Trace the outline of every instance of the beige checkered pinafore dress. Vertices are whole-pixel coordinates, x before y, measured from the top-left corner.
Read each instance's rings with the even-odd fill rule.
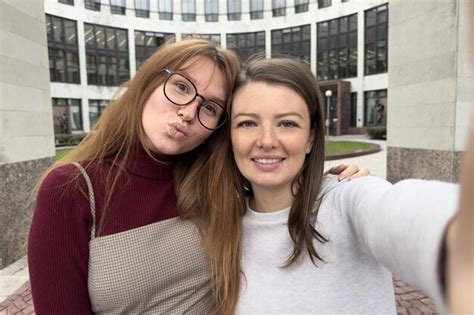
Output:
[[[93,188],[89,176],[80,164],[74,163],[78,167],[85,179],[87,184],[93,222],[89,246],[88,287],[92,310],[99,314],[205,314],[214,313],[214,301],[212,296],[208,265],[205,259],[201,245],[197,228],[190,222],[176,218],[169,219],[115,234],[95,237],[95,202]]]

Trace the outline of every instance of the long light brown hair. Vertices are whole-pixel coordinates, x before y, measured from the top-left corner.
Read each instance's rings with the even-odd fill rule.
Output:
[[[91,163],[95,163],[105,160],[111,161],[117,171],[108,173],[105,180],[107,194],[104,198],[104,205],[102,218],[98,230],[98,235],[106,217],[107,208],[113,197],[118,178],[126,173],[124,169],[133,151],[138,145],[142,145],[146,152],[151,156],[147,137],[142,125],[142,115],[143,109],[152,92],[163,83],[165,78],[161,73],[162,69],[182,70],[182,66],[193,58],[207,58],[213,61],[217,70],[222,71],[225,78],[226,97],[229,98],[240,66],[238,57],[231,51],[219,48],[207,41],[203,40],[190,39],[174,43],[169,43],[164,45],[141,65],[133,79],[124,85],[122,90],[115,99],[110,102],[92,130],[76,148],[62,160],[49,168],[40,180],[38,187],[47,175],[54,169],[65,164],[73,162],[83,162],[83,166],[87,167]],[[182,217],[193,220],[198,226],[203,236],[203,243],[211,261],[211,267],[215,270],[216,260],[214,252],[208,249],[217,237],[214,233],[213,222],[209,222],[207,218],[217,216],[208,214],[206,205],[204,201],[207,196],[213,194],[206,191],[208,187],[204,184],[207,177],[206,169],[214,137],[221,131],[216,131],[204,144],[188,153],[177,156],[174,160],[175,168],[175,182],[178,194],[177,211]],[[216,223],[227,221],[223,218]]]
[[[297,261],[302,252],[306,251],[315,265],[317,260],[323,261],[313,244],[314,238],[321,243],[328,241],[314,226],[318,211],[315,207],[323,176],[324,158],[324,140],[322,104],[319,87],[315,78],[309,67],[296,60],[286,58],[272,59],[264,59],[258,58],[250,61],[242,70],[236,82],[234,93],[244,86],[253,82],[262,82],[278,86],[285,86],[296,92],[305,100],[309,113],[311,125],[311,132],[314,139],[311,152],[306,156],[303,166],[293,181],[293,188],[294,200],[290,210],[288,222],[288,229],[294,245],[285,266],[289,266]],[[222,238],[220,242],[230,242],[229,249],[233,248],[235,252],[222,252],[222,261],[233,262],[227,268],[232,271],[223,274],[229,279],[222,279],[221,283],[232,283],[227,290],[238,293],[239,282],[232,278],[240,274],[240,265],[234,261],[235,253],[239,253],[241,225],[241,217],[245,212],[246,206],[244,197],[250,197],[253,193],[250,185],[240,173],[233,157],[230,135],[230,123],[220,135],[210,160],[214,167],[216,195],[212,196],[212,201],[216,207],[222,207],[222,215],[234,220],[226,226],[220,226]],[[232,110],[232,98],[228,104],[227,110],[230,117]],[[226,303],[235,306],[236,300],[230,300]]]

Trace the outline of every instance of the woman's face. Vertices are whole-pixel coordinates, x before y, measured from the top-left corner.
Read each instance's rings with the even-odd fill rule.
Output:
[[[254,193],[259,189],[268,189],[291,192],[292,181],[303,166],[306,154],[310,152],[312,145],[310,119],[306,103],[300,95],[291,89],[282,85],[269,84],[261,82],[251,82],[238,90],[234,97],[231,118],[231,137],[235,161],[241,173],[251,183]]]
[[[194,58],[185,63],[181,69],[170,69],[168,70],[176,71],[191,81],[196,88],[199,95],[196,99],[187,105],[183,106],[179,106],[172,103],[164,94],[164,83],[159,86],[155,89],[146,103],[145,103],[142,115],[142,122],[144,130],[148,138],[148,144],[151,150],[157,153],[169,155],[175,155],[191,151],[204,142],[205,139],[211,135],[212,131],[202,126],[197,117],[197,108],[202,101],[202,97],[208,100],[224,106],[226,99],[226,82],[224,74],[220,71],[212,60],[205,58]],[[172,88],[180,93],[186,92],[187,87],[182,85],[182,81],[178,81]],[[163,76],[168,75],[164,73]]]

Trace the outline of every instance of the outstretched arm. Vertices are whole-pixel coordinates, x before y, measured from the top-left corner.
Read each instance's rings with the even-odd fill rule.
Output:
[[[460,192],[459,209],[447,232],[447,275],[448,301],[449,309],[452,314],[474,314],[474,125],[472,125],[469,143],[463,160],[463,164],[460,176],[461,187]]]

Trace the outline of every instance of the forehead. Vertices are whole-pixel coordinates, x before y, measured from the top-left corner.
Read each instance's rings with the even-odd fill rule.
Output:
[[[263,82],[250,82],[236,91],[233,102],[232,109],[232,115],[236,114],[240,112],[253,113],[257,113],[263,115],[271,115],[289,111],[301,113],[309,113],[308,107],[304,99],[294,90],[284,85],[278,84],[271,84]]]
[[[223,101],[225,101],[226,89],[226,79],[224,74],[213,60],[205,57],[194,57],[179,67],[178,71],[183,74],[191,80],[201,94],[207,92],[211,93],[213,97],[217,97]]]

